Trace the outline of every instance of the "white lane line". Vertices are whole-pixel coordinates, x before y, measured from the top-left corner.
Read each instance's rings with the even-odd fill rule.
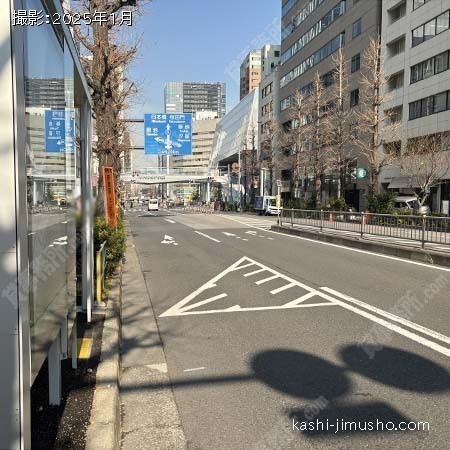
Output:
[[[194,231],[195,233],[208,239],[217,243],[221,243],[221,241],[214,238],[204,233],[198,231]]]
[[[263,269],[259,269],[255,271],[245,274],[244,277],[249,277],[265,271],[267,270],[264,267]]]
[[[221,313],[247,312],[262,311],[269,311],[271,310],[280,311],[288,309],[295,309],[310,308],[332,306],[340,306],[335,303],[325,302],[327,303],[320,303],[301,305],[303,304],[293,305],[288,307],[284,306],[253,307],[241,307],[238,305],[225,309],[212,310],[204,311],[194,311],[186,312],[181,314],[182,316],[195,315],[207,315]]]
[[[185,369],[184,372],[191,372],[204,370],[207,368],[205,367],[199,367],[197,368]]]
[[[322,293],[323,298],[327,298],[342,307],[368,319],[373,322],[377,323],[411,340],[421,344],[450,358],[450,349],[449,349],[407,330],[378,317],[368,312],[362,310],[345,302]]]
[[[283,306],[287,308],[291,307],[298,306],[305,301],[317,295],[317,292],[308,292],[310,293],[303,295],[305,296],[300,297],[295,300],[288,303]]]
[[[327,292],[346,301],[350,302],[368,310],[390,319],[401,324],[421,333],[429,336],[437,340],[450,344],[450,338],[435,331],[427,328],[403,318],[395,315],[391,313],[380,309],[349,296],[341,293],[330,288],[324,287],[323,286],[322,290]]]
[[[273,295],[275,295],[291,288],[297,285],[296,283],[291,283],[276,289],[272,290],[270,293]]]
[[[392,260],[423,267],[430,269],[435,270],[450,272],[450,268],[441,267],[441,266],[432,265],[415,261],[400,258],[359,249],[344,246],[327,242],[320,241],[300,236],[291,235],[270,230],[258,228],[261,232],[262,231],[274,234],[278,236],[283,236],[288,238],[292,238],[305,241],[316,244],[338,248],[348,251],[353,252],[370,255],[375,257]],[[222,218],[223,217],[251,228],[255,228],[248,224],[227,216],[223,214]]]
[[[280,278],[280,275],[276,274],[277,275],[274,275],[265,279],[255,282],[256,285],[261,285],[271,281],[275,279]]]
[[[231,271],[235,271],[243,269],[249,267],[253,266],[257,263],[254,262],[250,262],[252,263],[245,264],[241,266],[238,266],[231,270]]]
[[[235,234],[226,232],[223,232],[221,233],[228,237],[236,237],[236,236]]]
[[[176,224],[176,222],[170,219],[164,219],[165,221],[172,224]]]
[[[199,302],[189,305],[183,308],[183,312],[188,311],[197,307],[202,306],[206,304],[211,303],[215,301],[219,300],[228,296],[226,293],[222,293],[222,294],[215,296]]]

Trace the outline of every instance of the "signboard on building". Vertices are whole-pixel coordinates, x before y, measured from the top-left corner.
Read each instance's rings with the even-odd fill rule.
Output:
[[[74,110],[45,110],[45,151],[48,153],[74,153],[74,139],[75,133]]]
[[[192,155],[192,114],[144,114],[144,144],[145,154],[152,155]]]
[[[112,167],[108,167],[102,166],[102,176],[104,191],[104,202],[105,206],[106,220],[109,226],[113,227],[117,227],[117,213],[115,196],[114,173]]]

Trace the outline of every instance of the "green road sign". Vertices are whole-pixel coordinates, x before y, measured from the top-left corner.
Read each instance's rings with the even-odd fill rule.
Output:
[[[363,179],[367,178],[368,174],[368,170],[364,168],[358,168],[357,170],[357,174],[356,174],[358,179]]]

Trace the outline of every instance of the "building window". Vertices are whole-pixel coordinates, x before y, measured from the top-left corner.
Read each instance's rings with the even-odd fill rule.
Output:
[[[403,87],[404,83],[404,71],[402,71],[397,73],[390,76],[388,80],[387,86],[389,91],[392,91],[400,88]]]
[[[358,19],[357,21],[353,23],[352,28],[352,38],[354,38],[360,35],[361,33],[361,19]]]
[[[389,58],[391,58],[399,54],[404,52],[405,48],[405,36],[401,36],[401,37],[387,44],[388,54]]]
[[[311,55],[292,70],[281,78],[280,83],[280,87],[282,88],[292,81],[300,76],[326,58],[335,52],[344,45],[345,39],[345,32],[343,32],[337,36],[326,44],[320,49]]]
[[[449,70],[449,51],[446,51],[426,60],[411,67],[410,83],[412,84],[440,73]]]
[[[397,21],[406,15],[406,1],[404,1],[404,2],[390,10],[388,12],[391,24]]]
[[[360,53],[359,53],[355,55],[354,55],[351,60],[351,73],[353,73],[360,70]]]
[[[281,56],[281,63],[283,64],[291,58],[314,39],[320,34],[324,31],[334,22],[345,13],[345,1],[341,1],[339,4],[332,9],[320,20],[297,40],[294,44],[285,51]]]
[[[424,42],[431,39],[435,36],[449,29],[450,27],[450,9],[439,16],[420,26],[413,30],[412,31],[412,47],[419,45]]]
[[[422,6],[430,0],[413,0],[413,10],[414,10]]]
[[[438,94],[418,100],[409,104],[409,119],[412,120],[423,117],[433,114],[439,113],[450,109],[450,91],[445,91]]]
[[[351,91],[350,96],[350,106],[353,107],[358,105],[359,103],[359,89],[354,89],[356,90]]]

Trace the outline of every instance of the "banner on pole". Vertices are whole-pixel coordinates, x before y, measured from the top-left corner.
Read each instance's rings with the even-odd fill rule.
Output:
[[[117,227],[117,212],[115,196],[114,173],[112,167],[107,167],[103,166],[102,169],[102,175],[104,190],[104,202],[105,206],[106,220],[109,226],[113,227]]]

